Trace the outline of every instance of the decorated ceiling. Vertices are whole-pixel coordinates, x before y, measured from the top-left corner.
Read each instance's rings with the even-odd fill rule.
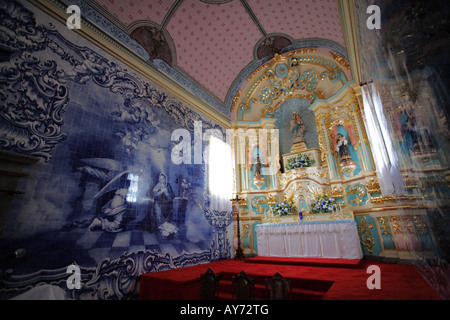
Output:
[[[275,53],[280,54],[301,48],[325,46],[345,56],[345,43],[339,13],[338,2],[334,0],[168,0],[83,0],[82,2],[92,8],[121,32],[126,34],[145,50],[146,59],[165,69],[170,69],[170,75],[177,78],[177,82],[189,83],[192,92],[198,89],[208,98],[201,98],[225,116],[231,116],[232,102],[238,91],[249,75],[261,65],[271,59]],[[114,35],[119,34],[108,29],[104,31]],[[104,22],[101,27],[106,28]]]

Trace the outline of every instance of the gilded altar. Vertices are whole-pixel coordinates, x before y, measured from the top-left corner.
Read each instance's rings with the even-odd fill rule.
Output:
[[[406,182],[406,193],[399,195],[382,196],[371,148],[365,126],[360,89],[351,80],[351,76],[343,57],[335,52],[321,48],[304,48],[285,55],[278,55],[252,73],[233,101],[231,134],[232,148],[236,160],[234,167],[234,193],[245,199],[240,203],[241,239],[245,255],[257,255],[257,236],[255,231],[256,225],[321,221],[354,220],[357,225],[361,246],[365,255],[408,259],[410,249],[403,239],[407,237],[413,239],[419,248],[426,248],[431,237],[426,226],[426,209],[416,204],[419,198],[417,181],[409,180],[407,171],[402,172]],[[313,213],[317,199],[324,196],[331,200],[335,207],[328,212]],[[273,209],[274,205],[282,202],[290,203],[295,209],[287,215],[277,215]]]

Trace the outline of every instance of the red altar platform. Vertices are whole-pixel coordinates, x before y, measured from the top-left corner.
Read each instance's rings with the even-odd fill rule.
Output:
[[[189,267],[140,275],[140,292],[139,299],[144,300],[200,300],[200,275],[210,267],[218,274],[222,274],[219,298],[224,300],[231,299],[231,278],[243,270],[256,280],[255,299],[265,299],[264,280],[271,277],[277,272],[281,273],[285,278],[291,279],[293,286],[293,299],[304,300],[441,300],[438,295],[423,278],[413,265],[408,265],[366,260],[354,261],[348,261],[348,259],[316,259],[280,258],[276,261],[271,257],[257,257],[239,261],[232,259],[197,265]],[[379,266],[381,271],[381,290],[371,290],[367,288],[366,281],[370,275],[366,271],[368,266],[374,264]]]

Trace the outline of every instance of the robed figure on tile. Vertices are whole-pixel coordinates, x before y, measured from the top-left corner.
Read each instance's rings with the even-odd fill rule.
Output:
[[[161,173],[159,176],[158,182],[153,189],[153,194],[155,202],[155,212],[156,222],[158,226],[165,221],[171,221],[172,217],[172,207],[174,194],[170,185],[167,180],[167,176]]]
[[[111,232],[119,232],[123,230],[122,221],[127,209],[127,203],[126,199],[128,191],[128,188],[119,188],[115,193],[112,199],[103,206],[101,210],[100,216],[95,218],[89,226],[89,230],[94,230],[99,228],[104,231]]]
[[[301,118],[298,112],[294,112],[291,120],[291,124],[290,129],[293,134],[293,145],[291,151],[292,152],[302,151],[307,149],[307,147],[305,143],[303,132],[306,131],[306,127],[305,127]]]

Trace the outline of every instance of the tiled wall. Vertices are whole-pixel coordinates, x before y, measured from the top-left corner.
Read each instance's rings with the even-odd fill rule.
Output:
[[[0,27],[3,45],[0,66],[0,149],[38,157],[41,161],[26,168],[29,176],[21,180],[19,188],[25,194],[15,196],[0,241],[1,252],[7,254],[19,248],[27,250],[25,257],[5,262],[0,269],[13,268],[13,275],[5,279],[6,287],[1,292],[7,297],[23,292],[29,284],[49,281],[65,290],[70,297],[95,299],[136,297],[138,274],[210,261],[231,256],[230,231],[231,215],[209,212],[206,199],[206,173],[204,164],[176,165],[171,162],[171,151],[176,142],[171,141],[171,132],[178,128],[192,129],[193,119],[201,121],[203,129],[222,128],[173,97],[138,73],[128,68],[26,2],[0,1]],[[71,263],[81,267],[82,289],[68,290],[66,269]],[[159,196],[160,186],[164,192]]]

